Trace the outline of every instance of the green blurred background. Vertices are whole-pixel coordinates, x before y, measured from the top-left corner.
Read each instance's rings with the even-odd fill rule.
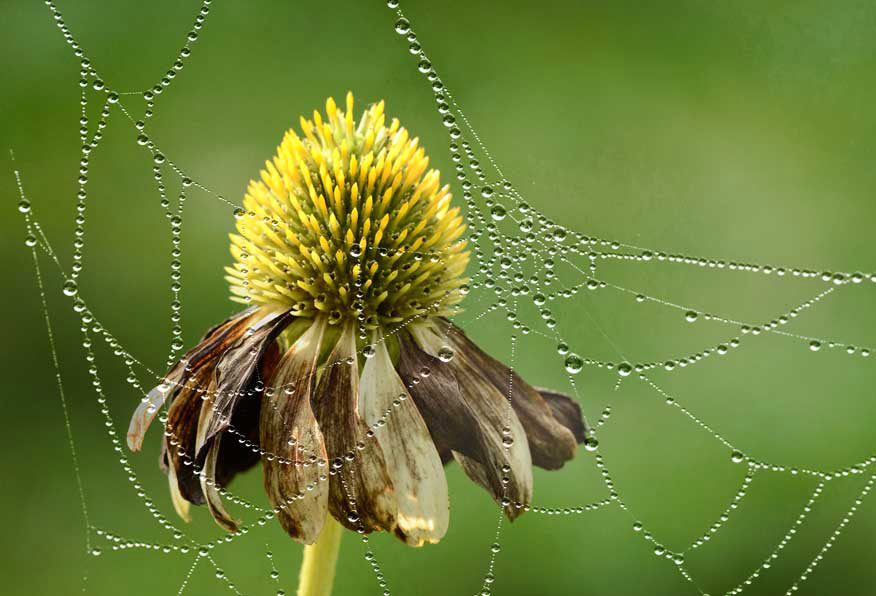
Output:
[[[544,2],[453,0],[402,4],[427,53],[507,175],[532,206],[580,232],[666,252],[819,270],[874,271],[876,200],[876,8],[870,2]],[[2,540],[4,594],[73,594],[83,589],[95,594],[173,594],[180,588],[193,558],[142,550],[104,551],[100,557],[85,555],[79,501],[33,273],[7,149],[14,148],[27,194],[65,266],[70,264],[78,160],[79,66],[41,2],[7,1],[0,4],[0,52],[5,58],[2,92],[4,311],[9,317],[4,352]],[[459,195],[443,127],[429,88],[383,2],[216,2],[185,69],[159,100],[151,137],[187,174],[235,202],[297,116],[353,89],[361,106],[380,98],[422,142]],[[671,551],[683,550],[729,505],[745,471],[722,445],[633,377],[614,393],[615,372],[587,368],[578,377],[582,408],[592,421],[610,403],[614,414],[599,434],[600,452],[632,516],[615,507],[577,516],[526,515],[503,531],[496,571],[496,594],[699,594],[631,528],[635,517]],[[863,460],[876,450],[876,357],[847,356],[842,348],[811,353],[804,341],[762,334],[731,353],[680,371],[654,373],[654,381],[758,461],[833,470]],[[170,235],[151,176],[151,163],[129,122],[114,108],[102,144],[91,159],[82,294],[100,319],[131,352],[155,370],[163,368],[170,337]],[[91,523],[133,540],[161,544],[174,541],[147,513],[111,450],[82,356],[78,323],[53,265],[42,260]],[[109,85],[122,90],[144,89],[167,70],[199,10],[196,1],[59,2],[66,21]],[[684,323],[683,313],[604,288],[553,306],[563,334],[581,355],[618,362],[606,334],[630,361],[661,361],[698,351],[738,335],[738,329],[715,322]],[[371,541],[394,594],[472,594],[482,584],[497,514],[489,498],[454,466],[448,468],[452,504],[451,531],[439,545],[411,551],[385,535]],[[653,263],[602,265],[599,276],[630,289],[753,323],[763,323],[821,291],[823,282]],[[738,584],[767,557],[815,487],[812,478],[760,472],[742,505],[712,542],[687,556],[685,565],[705,593],[720,594]],[[232,218],[229,208],[204,192],[192,192],[183,227],[183,321],[187,343],[234,310],[222,279]],[[800,594],[875,594],[876,503],[866,501]],[[863,485],[861,475],[833,481],[792,543],[746,594],[782,594],[817,552]],[[283,587],[292,594],[301,552],[273,523],[212,554],[243,594],[276,593],[265,552],[273,551]],[[876,283],[841,288],[786,329],[857,345],[876,345]],[[607,496],[592,455],[583,450],[562,472],[536,473],[535,505],[580,506]],[[519,339],[517,366],[533,383],[570,389],[552,342],[533,335]],[[362,544],[346,536],[335,593],[350,595],[378,593]],[[139,398],[124,381],[124,369],[103,346],[97,354],[114,418],[121,432]],[[174,517],[157,460],[159,431],[152,429],[144,453],[131,458],[160,511]],[[468,327],[479,343],[506,360],[511,330],[500,314]],[[189,595],[227,592],[208,564],[199,565],[186,586]],[[260,471],[254,469],[231,488],[262,504]],[[220,533],[200,508],[188,530],[201,541]],[[139,115],[143,101],[124,97],[124,105]],[[464,323],[482,306],[475,291]],[[532,309],[520,311],[525,322],[540,323]]]

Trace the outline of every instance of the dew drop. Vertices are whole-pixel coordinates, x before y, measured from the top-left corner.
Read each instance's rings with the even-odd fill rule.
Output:
[[[809,344],[809,349],[814,352],[818,351],[820,350],[822,346],[821,342],[816,340],[812,340]]]
[[[372,358],[376,353],[376,347],[373,345],[369,344],[364,347],[362,351],[363,355],[367,358]]]
[[[571,352],[566,358],[564,362],[565,369],[568,373],[573,374],[577,374],[583,369],[584,363],[582,359],[577,355]]]
[[[685,314],[685,320],[690,323],[695,322],[698,318],[698,313],[694,311],[687,311]]]
[[[18,210],[22,213],[29,213],[31,210],[31,202],[27,199],[24,198],[19,201],[18,206]]]
[[[592,452],[597,450],[599,443],[596,438],[591,436],[586,438],[584,442],[585,449]]]
[[[745,458],[744,454],[741,451],[735,450],[731,452],[731,461],[734,463],[741,463]]]
[[[623,377],[629,376],[633,370],[631,364],[625,362],[618,365],[617,370],[618,374]]]
[[[62,290],[65,295],[71,297],[75,296],[78,292],[78,287],[76,282],[72,279],[68,279],[62,286]]]
[[[397,20],[395,24],[395,31],[401,35],[405,35],[411,31],[410,23],[407,18],[402,17]]]
[[[438,352],[438,357],[441,362],[449,362],[453,359],[454,355],[454,351],[447,346],[443,346]]]
[[[500,221],[506,218],[506,212],[505,208],[500,205],[494,205],[491,210],[491,216],[494,221]]]

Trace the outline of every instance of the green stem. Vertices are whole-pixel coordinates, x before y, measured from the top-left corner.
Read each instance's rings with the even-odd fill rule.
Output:
[[[332,588],[343,528],[329,513],[317,540],[314,544],[305,546],[297,593],[297,596],[330,596]]]

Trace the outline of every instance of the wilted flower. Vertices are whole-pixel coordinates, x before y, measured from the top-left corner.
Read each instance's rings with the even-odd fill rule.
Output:
[[[437,171],[427,169],[428,157],[395,118],[386,126],[382,102],[368,108],[354,124],[352,95],[348,93],[344,112],[329,98],[325,116],[301,121],[303,139],[290,130],[256,182],[251,182],[230,241],[235,264],[227,269],[234,300],[252,305],[211,330],[176,364],[134,413],[128,435],[129,448],[140,449],[146,429],[165,401],[169,403],[161,461],[168,474],[174,506],[185,519],[189,503],[206,504],[219,525],[230,532],[239,527],[221,501],[222,490],[236,474],[262,460],[266,492],[284,529],[297,541],[311,545],[318,537],[328,513],[351,530],[391,532],[413,547],[440,540],[448,528],[449,504],[443,464],[455,459],[471,479],[486,488],[512,519],[526,509],[532,498],[532,464],[554,470],[573,456],[586,431],[577,403],[563,395],[533,388],[510,369],[482,351],[447,319],[466,293],[464,223]]]

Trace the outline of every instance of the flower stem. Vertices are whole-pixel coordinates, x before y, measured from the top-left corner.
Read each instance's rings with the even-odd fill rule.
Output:
[[[315,544],[305,546],[297,593],[297,596],[330,596],[332,588],[342,533],[342,526],[329,514]]]

